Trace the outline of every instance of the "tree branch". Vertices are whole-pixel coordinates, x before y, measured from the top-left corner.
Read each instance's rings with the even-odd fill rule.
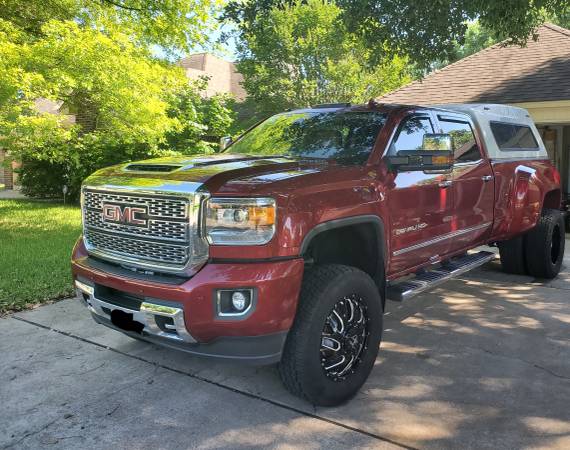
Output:
[[[128,6],[118,2],[116,2],[112,0],[100,0],[104,3],[108,3],[119,8],[128,10],[133,11],[143,11],[143,8],[139,8]]]

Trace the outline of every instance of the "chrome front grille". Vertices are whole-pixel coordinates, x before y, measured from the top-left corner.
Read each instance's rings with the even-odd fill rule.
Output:
[[[89,209],[85,209],[84,213],[85,223],[92,229],[96,229],[102,231],[106,231],[144,237],[164,239],[169,241],[185,243],[188,239],[188,222],[172,222],[167,220],[163,220],[151,218],[148,219],[148,227],[131,226],[124,224],[119,224],[103,221],[101,210]]]
[[[173,218],[184,219],[188,217],[188,200],[184,198],[161,197],[134,195],[112,192],[84,190],[84,207],[87,209],[101,210],[103,203],[112,202],[137,205],[147,206],[150,216],[165,218]]]
[[[193,213],[193,196],[170,196],[162,194],[139,194],[97,190],[86,188],[83,191],[83,206],[84,238],[88,252],[101,257],[111,259],[128,265],[139,266],[147,268],[164,268],[179,272],[191,264],[192,248],[195,236],[192,236],[192,225],[198,220]],[[136,221],[125,219],[124,212],[128,208],[136,209]],[[117,209],[118,218],[110,218],[103,213],[108,207]]]
[[[170,245],[162,243],[158,243],[136,239],[127,238],[123,236],[102,233],[87,229],[84,236],[92,247],[100,250],[107,251],[115,254],[119,253],[127,256],[131,256],[150,261],[154,261],[171,264],[184,265],[188,259],[188,246]]]

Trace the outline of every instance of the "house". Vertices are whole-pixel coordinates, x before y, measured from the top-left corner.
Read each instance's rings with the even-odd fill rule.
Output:
[[[6,160],[6,154],[5,150],[0,149],[0,191],[2,186],[6,189],[13,189],[16,182],[16,177],[14,173],[12,163],[9,162],[9,160]]]
[[[205,95],[210,96],[221,93],[231,94],[239,101],[245,100],[246,93],[242,85],[243,77],[237,70],[235,64],[208,53],[196,53],[188,56],[180,60],[178,64],[185,69],[187,77],[191,79],[198,79],[205,76],[209,78]]]
[[[382,103],[418,104],[422,105],[450,103],[490,103],[507,104],[526,108],[538,126],[550,156],[562,175],[564,192],[570,197],[570,31],[552,24],[546,23],[537,30],[538,41],[529,40],[526,47],[514,46],[507,46],[503,43],[497,44],[447,66],[378,99]]]

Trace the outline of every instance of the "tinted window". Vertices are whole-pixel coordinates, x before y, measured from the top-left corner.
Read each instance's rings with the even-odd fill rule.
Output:
[[[304,112],[302,113],[285,113],[276,115],[268,119],[244,135],[236,142],[227,149],[228,153],[270,156],[283,155],[295,158],[317,158],[332,159],[344,164],[361,164],[366,162],[378,135],[387,117],[383,114],[372,112]]]
[[[529,126],[498,122],[491,122],[490,126],[498,146],[502,150],[509,150],[530,149],[535,150],[538,148],[538,144]]]
[[[451,135],[453,143],[455,160],[458,162],[479,161],[480,157],[480,152],[475,140],[475,136],[469,123],[465,122],[440,118],[440,123],[443,133]]]
[[[433,133],[433,128],[430,119],[427,117],[414,116],[407,119],[405,121],[401,126],[390,148],[390,154],[395,154],[399,151],[406,150],[421,150],[423,146],[423,136],[426,134]]]

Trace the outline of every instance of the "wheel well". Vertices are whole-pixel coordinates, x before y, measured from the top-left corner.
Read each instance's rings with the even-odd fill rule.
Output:
[[[543,205],[543,209],[561,209],[561,199],[562,199],[560,190],[557,189],[547,192],[544,198]]]
[[[306,261],[317,264],[341,264],[356,267],[369,274],[375,281],[379,288],[384,288],[384,270],[381,238],[378,232],[378,228],[372,223],[359,223],[326,230],[319,233],[312,238],[303,255]]]

